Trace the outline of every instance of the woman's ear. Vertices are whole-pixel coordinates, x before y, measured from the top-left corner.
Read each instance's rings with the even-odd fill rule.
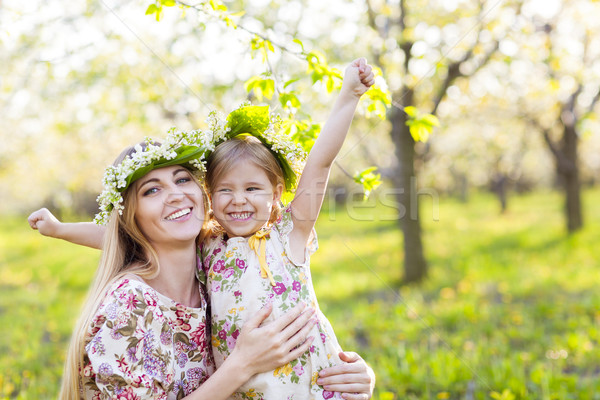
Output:
[[[283,192],[284,187],[283,184],[279,183],[274,187],[273,201],[278,204],[281,200],[281,199]]]

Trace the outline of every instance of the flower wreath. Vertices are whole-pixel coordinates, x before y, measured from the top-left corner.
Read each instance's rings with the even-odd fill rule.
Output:
[[[306,155],[301,146],[293,142],[290,137],[280,130],[281,121],[279,117],[270,115],[268,106],[253,106],[244,104],[223,119],[214,111],[209,114],[207,131],[196,130],[188,132],[178,131],[172,128],[163,142],[158,143],[149,138],[145,138],[146,150],[139,145],[134,146],[135,152],[123,160],[120,164],[106,167],[103,180],[104,189],[97,199],[101,211],[94,217],[94,222],[100,225],[106,225],[112,211],[117,210],[121,215],[124,209],[122,193],[135,181],[155,169],[175,165],[187,164],[199,176],[206,171],[206,160],[216,146],[225,141],[241,134],[249,134],[259,139],[271,152],[278,161],[283,171],[286,191],[292,193],[302,170]]]
[[[243,103],[239,108],[233,111],[227,116],[226,121],[220,120],[214,111],[209,117],[209,124],[214,128],[210,129],[215,133],[213,139],[214,147],[239,135],[250,135],[256,137],[264,146],[268,148],[281,167],[283,173],[286,192],[293,192],[302,172],[306,158],[306,153],[300,145],[292,141],[289,135],[283,132],[281,128],[281,118],[277,115],[270,115],[269,106],[254,106]],[[219,129],[223,125],[226,129]]]

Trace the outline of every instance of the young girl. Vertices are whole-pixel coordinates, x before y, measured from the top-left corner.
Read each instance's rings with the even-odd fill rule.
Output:
[[[374,83],[371,68],[362,58],[353,62],[346,70],[341,91],[329,118],[311,151],[300,179],[294,199],[282,212],[278,205],[283,193],[292,188],[295,178],[293,163],[299,158],[280,153],[282,148],[293,149],[271,134],[261,132],[254,117],[246,118],[248,122],[244,134],[229,139],[219,145],[208,159],[206,181],[212,204],[213,216],[218,225],[212,238],[206,241],[202,251],[204,270],[211,299],[211,314],[213,354],[217,366],[221,365],[231,353],[244,323],[254,312],[270,302],[273,306],[272,318],[294,307],[300,300],[318,308],[309,268],[309,257],[316,249],[317,243],[313,228],[321,207],[331,166],[344,140],[360,97]],[[318,385],[318,376],[321,369],[342,363],[338,356],[341,350],[330,324],[319,310],[317,325],[310,334],[317,338],[308,352],[284,366],[255,376],[235,392],[233,399],[318,399],[341,398],[339,394]],[[243,115],[260,113],[257,107],[247,107],[229,115],[229,126],[236,119],[244,120]]]

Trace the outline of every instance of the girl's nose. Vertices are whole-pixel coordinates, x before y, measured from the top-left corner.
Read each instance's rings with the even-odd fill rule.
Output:
[[[240,192],[234,192],[233,195],[233,200],[234,204],[242,204],[246,203],[246,197],[244,193]]]

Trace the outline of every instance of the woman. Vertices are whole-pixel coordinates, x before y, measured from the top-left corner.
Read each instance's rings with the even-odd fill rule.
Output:
[[[114,398],[121,399],[154,398],[161,399],[190,398],[224,399],[256,373],[270,370],[294,360],[307,350],[312,340],[305,336],[314,323],[313,310],[300,306],[266,326],[259,326],[271,311],[267,308],[262,310],[249,321],[236,339],[235,350],[215,373],[206,329],[206,294],[196,278],[197,261],[196,254],[197,243],[203,239],[207,208],[206,195],[190,171],[201,166],[205,148],[190,145],[178,135],[171,135],[163,145],[150,143],[147,147],[130,148],[105,175],[105,190],[100,200],[109,219],[104,238],[102,258],[87,301],[72,338],[61,391],[61,398]],[[359,361],[325,370],[323,384],[332,384],[331,390],[355,392],[344,396],[350,399],[369,398],[372,392],[372,373],[356,354],[343,354],[344,361]],[[41,210],[29,216],[31,227],[45,234],[54,221],[47,212]],[[75,242],[86,244],[84,239]]]

